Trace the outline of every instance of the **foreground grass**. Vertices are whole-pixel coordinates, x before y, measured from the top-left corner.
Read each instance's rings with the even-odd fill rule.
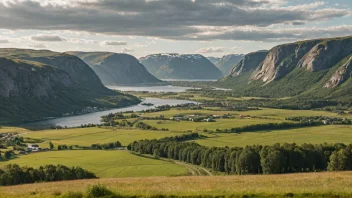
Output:
[[[111,178],[114,177],[135,177],[158,176],[186,175],[188,170],[184,167],[167,161],[157,160],[136,156],[131,154],[127,151],[107,151],[77,150],[69,150],[67,151],[56,151],[36,153],[21,156],[12,160],[0,162],[0,167],[10,164],[18,164],[22,166],[38,167],[43,165],[52,164],[61,164],[70,167],[75,166],[79,166],[90,171],[95,173],[99,177]]]
[[[231,147],[240,146],[253,145],[257,144],[264,145],[272,145],[276,143],[293,143],[300,144],[307,143],[318,144],[326,142],[329,143],[341,143],[350,144],[352,137],[352,125],[327,125],[329,126],[310,127],[294,129],[282,130],[273,130],[254,132],[246,132],[238,134],[233,133],[229,134],[223,133],[215,133],[211,134],[207,133],[203,133],[209,138],[204,139],[196,140],[196,142],[202,145],[209,146],[213,146],[220,147],[227,146]]]
[[[213,197],[217,196],[228,197],[232,196],[235,197],[352,197],[352,172],[327,172],[325,173],[310,173],[298,174],[276,175],[260,175],[238,176],[205,176],[183,177],[161,177],[139,178],[105,179],[72,181],[24,185],[0,188],[0,197],[56,197],[61,194],[69,192],[85,192],[89,185],[100,184],[104,185],[109,189],[123,196],[152,197],[165,197],[169,196],[180,197],[184,196],[193,197]]]

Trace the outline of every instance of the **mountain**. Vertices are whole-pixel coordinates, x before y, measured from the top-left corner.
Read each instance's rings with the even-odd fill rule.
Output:
[[[106,85],[145,85],[166,84],[158,79],[148,72],[144,66],[134,57],[130,55],[126,54],[120,54],[108,52],[66,52],[72,55],[77,56],[85,62],[92,68],[102,81]]]
[[[217,61],[215,65],[220,69],[224,76],[230,75],[229,74],[234,66],[240,62],[244,57],[244,55],[242,54],[231,54],[229,55],[224,56],[219,60]]]
[[[268,52],[257,52],[246,55],[242,61],[234,67],[230,75],[218,81],[216,85],[220,86],[233,88],[235,92],[241,95],[263,96],[270,97],[287,97],[298,96],[302,98],[331,99],[337,99],[347,101],[352,98],[352,41],[352,37],[331,38],[308,40],[280,45],[273,48]]]
[[[107,89],[101,82],[95,73],[79,58],[71,55],[43,50],[7,49],[0,49],[0,123],[8,122],[27,121],[42,119],[48,117],[59,117],[63,115],[78,114],[91,108],[112,108],[135,104],[141,102],[136,97],[120,93]]]
[[[141,58],[140,61],[143,65],[145,65],[148,71],[157,77],[161,79],[218,79],[223,77],[221,71],[212,63],[208,59],[201,55],[195,54],[187,54],[183,55],[175,54],[154,54]]]
[[[207,59],[215,65],[216,65],[216,63],[220,60],[222,59],[219,57],[206,57]]]

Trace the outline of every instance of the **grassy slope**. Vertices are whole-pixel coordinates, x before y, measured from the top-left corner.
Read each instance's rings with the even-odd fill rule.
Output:
[[[23,166],[40,167],[38,166],[49,164],[62,164],[70,167],[75,166],[79,166],[95,173],[99,177],[111,178],[116,177],[135,177],[158,176],[185,175],[187,172],[186,168],[169,162],[141,157],[131,154],[127,151],[103,151],[75,150],[73,151],[57,151],[37,153],[27,155],[5,162],[1,162],[0,167],[5,165],[14,163]]]
[[[237,176],[217,176],[209,177],[205,176],[195,177],[162,177],[140,178],[106,179],[72,181],[25,185],[0,188],[1,193],[0,197],[36,197],[40,198],[45,197],[53,197],[57,194],[68,192],[84,192],[89,185],[96,184],[101,184],[105,185],[110,189],[123,195],[131,196],[132,195],[144,197],[160,197],[160,195],[169,196],[184,196],[193,197],[197,196],[240,197],[251,197],[251,195],[256,195],[256,197],[321,197],[325,194],[325,197],[351,197],[352,191],[350,187],[352,184],[352,172],[331,172],[327,173],[311,173],[278,175],[259,175]]]

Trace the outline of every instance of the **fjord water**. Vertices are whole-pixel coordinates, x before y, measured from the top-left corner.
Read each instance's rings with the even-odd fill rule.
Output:
[[[195,88],[187,87],[175,86],[169,85],[165,85],[167,86],[107,86],[108,88],[113,90],[128,91],[147,92],[173,92],[177,93],[184,92],[188,89],[193,89]]]
[[[80,115],[64,117],[41,121],[28,123],[23,125],[23,127],[34,128],[47,128],[52,126],[75,127],[80,126],[86,124],[101,124],[100,117],[107,114],[120,112],[131,111],[140,111],[155,108],[156,106],[167,105],[177,105],[189,103],[196,103],[196,102],[185,100],[164,99],[154,98],[145,98],[140,104],[128,107],[121,108],[98,112]],[[141,104],[143,103],[150,103],[155,105],[153,106],[146,106]]]

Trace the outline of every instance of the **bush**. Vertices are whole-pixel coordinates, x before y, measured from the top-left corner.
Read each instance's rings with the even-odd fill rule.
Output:
[[[108,189],[107,188],[106,186],[99,184],[95,185],[93,185],[88,187],[87,193],[87,197],[89,198],[104,197],[111,197],[115,195],[113,192]]]
[[[79,192],[68,192],[60,196],[60,198],[83,198],[83,193]]]

